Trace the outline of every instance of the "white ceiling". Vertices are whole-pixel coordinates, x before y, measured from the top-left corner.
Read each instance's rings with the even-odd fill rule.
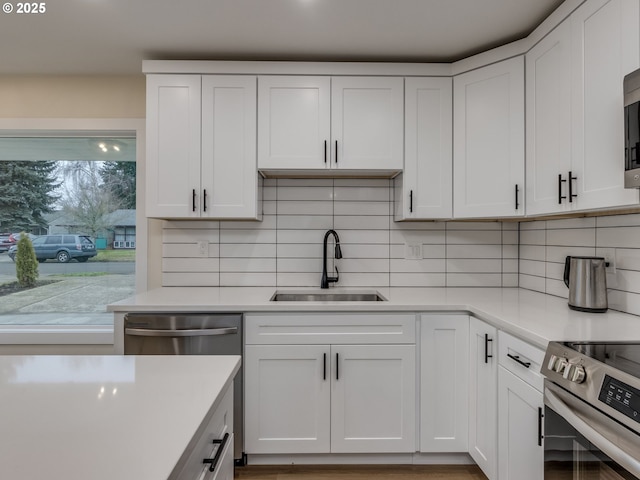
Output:
[[[429,62],[451,62],[526,36],[564,0],[47,0],[45,14],[0,14],[0,74],[140,74],[142,59],[276,60]],[[18,1],[9,0],[15,7]]]

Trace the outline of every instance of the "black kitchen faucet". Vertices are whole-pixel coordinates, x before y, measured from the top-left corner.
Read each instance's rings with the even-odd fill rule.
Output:
[[[326,290],[329,286],[329,283],[337,283],[339,280],[339,272],[336,266],[335,268],[336,272],[336,277],[329,277],[327,274],[327,247],[328,239],[329,235],[333,235],[335,240],[335,249],[334,258],[339,260],[342,256],[338,235],[336,231],[330,228],[325,234],[323,242],[323,271],[321,281],[321,288]]]

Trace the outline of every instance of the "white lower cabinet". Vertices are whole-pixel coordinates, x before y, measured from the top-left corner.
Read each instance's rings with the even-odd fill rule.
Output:
[[[443,315],[425,314],[420,316],[420,452],[468,452],[468,443],[469,325],[469,315]]]
[[[415,315],[312,315],[278,315],[259,314],[245,316],[247,344],[245,350],[245,450],[248,454],[356,453],[390,453],[415,452],[415,332],[408,328],[415,323]],[[353,344],[367,341],[368,332],[375,332],[378,344]],[[306,338],[305,344],[290,344],[296,335]],[[410,338],[411,344],[393,344]]]
[[[542,445],[541,420],[540,416],[544,408],[543,394],[526,383],[502,367],[499,367],[498,381],[499,385],[498,402],[499,411],[498,430],[499,445],[498,466],[498,478],[503,479],[534,480],[542,480],[544,476],[544,453]]]
[[[544,356],[543,351],[501,331],[499,335],[498,413],[498,475],[499,479],[543,480],[544,475],[543,418],[544,411],[543,392],[543,378],[539,372]]]
[[[497,462],[497,359],[495,354],[497,338],[497,329],[475,318],[470,317],[469,386],[469,452],[471,456],[490,480],[497,478],[496,472]]]

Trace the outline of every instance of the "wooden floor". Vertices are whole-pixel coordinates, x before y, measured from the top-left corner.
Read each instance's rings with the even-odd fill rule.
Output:
[[[408,465],[378,465],[356,466],[321,466],[283,465],[281,466],[248,466],[235,468],[235,479],[248,480],[397,480],[421,480],[425,479],[442,480],[487,480],[480,469],[475,465],[456,465],[448,466],[432,465],[426,466]]]

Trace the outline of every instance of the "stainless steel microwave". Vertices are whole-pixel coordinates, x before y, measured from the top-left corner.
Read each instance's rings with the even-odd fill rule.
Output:
[[[624,91],[624,121],[625,143],[625,188],[636,188],[640,187],[640,69],[625,76],[623,85]]]

